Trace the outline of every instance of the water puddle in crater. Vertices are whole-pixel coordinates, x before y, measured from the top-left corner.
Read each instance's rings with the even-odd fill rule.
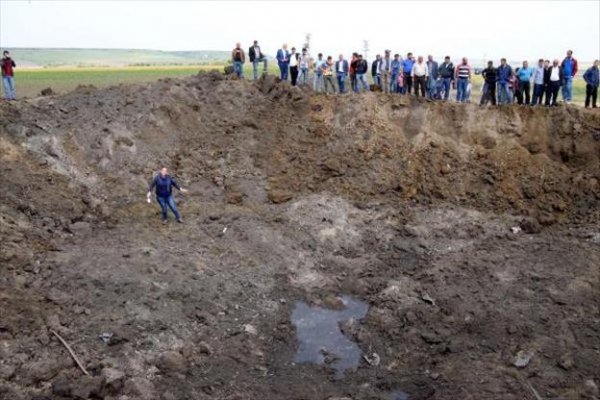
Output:
[[[291,320],[296,329],[299,346],[294,361],[300,363],[329,364],[336,372],[335,376],[338,380],[343,377],[346,370],[354,370],[358,367],[362,353],[357,344],[346,337],[340,330],[340,323],[353,319],[357,320],[364,318],[368,310],[368,304],[343,295],[341,299],[345,307],[341,310],[333,310],[309,305],[304,302],[297,302],[291,316]]]
[[[395,390],[391,392],[390,392],[388,397],[389,399],[390,400],[409,400],[409,395],[406,393],[400,390]]]

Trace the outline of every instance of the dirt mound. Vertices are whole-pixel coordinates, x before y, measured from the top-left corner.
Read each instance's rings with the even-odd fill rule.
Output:
[[[255,84],[212,73],[182,79],[104,89],[83,86],[70,94],[0,105],[0,158],[5,168],[0,202],[2,275],[0,279],[0,398],[239,399],[383,399],[408,395],[410,399],[535,399],[532,389],[549,398],[597,397],[599,350],[597,287],[600,277],[600,113],[569,106],[548,109],[523,107],[480,108],[474,105],[422,102],[417,99],[373,93],[342,96],[316,95],[267,75]],[[296,301],[334,309],[347,294],[369,304],[365,319],[341,323],[342,333],[357,344],[366,357],[340,379],[333,367],[336,355],[325,355],[323,365],[293,363],[298,343],[290,317]],[[187,224],[158,226],[157,207],[143,202],[148,178],[164,162],[191,194],[177,198]],[[53,329],[70,342],[92,376],[83,376],[49,330]]]

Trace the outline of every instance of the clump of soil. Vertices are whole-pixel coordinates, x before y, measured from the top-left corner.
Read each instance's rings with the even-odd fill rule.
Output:
[[[416,99],[375,93],[341,96],[316,95],[266,76],[255,84],[212,73],[183,79],[101,89],[82,87],[69,94],[0,105],[0,159],[4,168],[0,205],[0,399],[99,399],[387,399],[400,394],[411,399],[449,399],[598,398],[600,355],[598,284],[600,280],[600,113],[571,106],[550,109],[518,107],[480,108],[474,105],[420,102]],[[345,295],[369,305],[365,318],[340,322],[340,331],[365,354],[357,368],[336,377],[335,356],[323,348],[324,364],[294,363],[298,342],[290,317],[297,301],[332,310]],[[158,205],[145,203],[146,184],[163,162],[190,193],[176,197],[186,224],[159,224]],[[51,330],[65,338],[91,375],[85,377]]]

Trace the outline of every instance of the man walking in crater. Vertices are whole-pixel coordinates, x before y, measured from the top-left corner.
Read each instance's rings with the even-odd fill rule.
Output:
[[[168,223],[168,209],[171,209],[178,223],[183,223],[174,201],[173,192],[172,188],[174,187],[183,193],[189,192],[188,190],[180,187],[176,181],[168,174],[168,170],[166,166],[162,166],[158,174],[154,177],[149,186],[147,196],[147,202],[151,204],[151,198],[152,190],[155,189],[156,199],[160,206],[161,210],[161,215],[163,224]]]

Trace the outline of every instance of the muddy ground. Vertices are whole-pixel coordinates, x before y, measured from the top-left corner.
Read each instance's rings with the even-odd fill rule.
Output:
[[[218,74],[203,74],[185,79],[102,89],[84,86],[69,94],[0,105],[0,158],[3,170],[0,210],[0,399],[340,399],[599,399],[600,374],[600,113],[571,106],[535,109],[512,106],[485,109],[470,104],[431,103],[378,93],[341,96],[314,95],[267,77],[256,84],[231,80]],[[368,304],[365,318],[342,321],[338,329],[364,353],[358,366],[338,377],[334,367],[338,356],[322,349],[324,364],[294,363],[299,343],[290,317],[299,301],[321,309],[343,310],[342,295]],[[160,224],[157,204],[145,204],[146,184],[162,162],[190,193],[176,196],[185,224]],[[90,374],[85,377],[52,331],[64,338]]]

